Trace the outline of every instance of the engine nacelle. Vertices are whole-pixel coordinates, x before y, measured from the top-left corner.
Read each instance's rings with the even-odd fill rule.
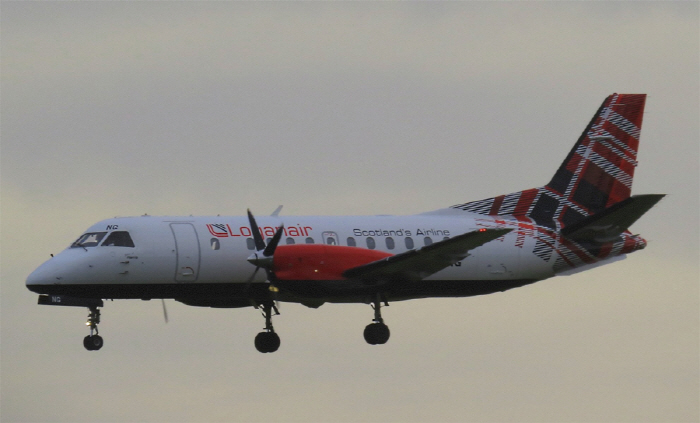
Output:
[[[346,279],[341,275],[345,270],[388,257],[393,255],[382,251],[372,250],[356,247],[336,246],[321,244],[305,244],[301,245],[281,245],[274,251],[273,270],[278,280],[341,280]]]

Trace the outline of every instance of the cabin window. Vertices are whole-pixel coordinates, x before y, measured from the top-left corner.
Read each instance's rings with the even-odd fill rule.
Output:
[[[352,237],[348,237],[347,240],[347,245],[351,247],[356,247],[356,242],[354,238]]]
[[[102,246],[132,247],[134,247],[134,244],[128,232],[124,231],[116,231],[112,232],[102,244]]]
[[[308,244],[313,244],[315,243],[313,238],[309,237],[308,236],[305,240],[305,243]]]
[[[376,245],[375,240],[371,237],[367,237],[366,242],[368,250],[369,249],[375,249]]]
[[[295,244],[295,240],[291,237],[287,237],[285,241],[287,245],[293,245]]]
[[[255,242],[253,238],[247,238],[246,241],[247,249],[250,250],[255,250]]]
[[[433,243],[432,238],[428,237],[425,237],[424,240],[424,245],[427,246],[431,245]]]
[[[210,241],[212,250],[219,250],[220,248],[220,243],[218,239],[214,238],[213,237]]]
[[[395,243],[393,238],[391,237],[387,237],[385,240],[387,249],[392,250],[395,248]]]
[[[85,233],[77,240],[71,245],[71,248],[92,247],[97,246],[106,234],[108,232],[97,232],[95,233]]]
[[[443,240],[447,240],[451,238],[448,237],[444,237]]]
[[[414,248],[414,242],[412,238],[410,237],[406,237],[405,240],[405,245],[408,250],[409,248],[409,250]]]

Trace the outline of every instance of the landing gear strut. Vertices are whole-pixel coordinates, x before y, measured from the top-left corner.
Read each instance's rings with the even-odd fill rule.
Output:
[[[373,323],[367,325],[364,331],[364,337],[367,343],[371,345],[384,344],[387,342],[390,336],[390,332],[388,326],[384,322],[381,316],[381,298],[378,293],[376,298],[372,305],[374,312],[374,316]],[[388,303],[385,299],[384,304],[388,307]]]
[[[100,349],[103,345],[103,341],[102,337],[98,334],[98,330],[97,326],[100,322],[100,312],[98,308],[94,306],[89,307],[89,312],[86,324],[90,327],[90,334],[84,338],[83,344],[86,349],[90,351],[95,351]]]
[[[90,327],[90,334],[84,338],[83,344],[86,349],[90,351],[95,351],[100,349],[103,345],[103,339],[98,334],[97,324],[100,324],[100,312],[98,307],[103,307],[104,303],[101,299],[87,298],[79,298],[62,295],[39,295],[38,300],[38,304],[43,305],[59,306],[78,307],[87,307],[89,311],[86,325]]]
[[[257,334],[255,338],[255,346],[258,351],[262,353],[269,353],[277,351],[280,345],[280,339],[274,330],[271,319],[274,311],[274,315],[278,315],[280,314],[276,306],[271,302],[262,304],[262,313],[265,318],[265,327],[264,331]]]

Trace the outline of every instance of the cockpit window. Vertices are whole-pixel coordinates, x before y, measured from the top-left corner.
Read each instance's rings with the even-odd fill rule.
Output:
[[[71,248],[77,248],[92,247],[97,246],[102,239],[106,234],[108,232],[97,232],[95,233],[85,233],[77,240],[71,245]]]
[[[102,244],[102,246],[132,247],[134,247],[134,244],[128,232],[124,231],[116,231],[112,232]]]

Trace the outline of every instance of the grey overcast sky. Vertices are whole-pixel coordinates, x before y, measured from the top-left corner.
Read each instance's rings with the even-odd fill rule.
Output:
[[[693,422],[699,420],[699,271],[700,41],[699,2],[43,2],[1,2],[1,374],[0,419],[7,422],[210,422],[220,421],[377,422]],[[97,354],[82,348],[86,309],[41,307],[23,284],[33,268],[65,247],[93,222],[117,215],[244,214],[246,207],[263,216],[283,204],[283,214],[411,214],[546,184],[606,95],[613,93],[648,93],[634,192],[670,194],[632,228],[650,241],[647,249],[610,266],[490,296],[397,302],[383,311],[393,336],[386,346],[370,347],[361,336],[373,313],[368,305],[325,305],[317,310],[286,303],[274,321],[283,343],[277,354],[257,354],[252,339],[264,324],[258,311],[201,309],[168,301],[170,324],[164,324],[159,302],[117,301],[106,303],[100,327],[106,346]]]

